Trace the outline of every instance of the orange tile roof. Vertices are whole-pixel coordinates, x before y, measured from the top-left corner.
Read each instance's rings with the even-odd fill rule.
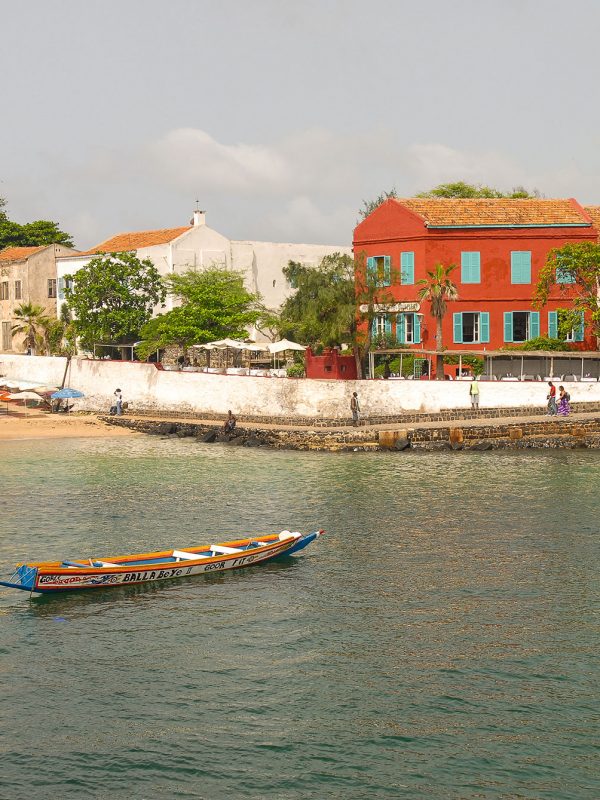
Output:
[[[167,229],[122,233],[115,236],[86,251],[76,254],[79,256],[94,254],[101,252],[119,252],[136,250],[140,248],[166,243],[171,241],[187,231],[191,230],[191,226],[180,227]]]
[[[600,206],[583,206],[588,215],[590,216],[595,227],[600,228]]]
[[[43,246],[19,247],[10,247],[0,251],[0,261],[12,261],[25,259],[31,255],[44,249],[49,245],[45,245]]]
[[[431,199],[409,198],[395,201],[422,217],[427,227],[464,227],[479,226],[488,227],[584,225],[590,224],[575,201],[570,199],[504,199],[447,199],[435,198]]]

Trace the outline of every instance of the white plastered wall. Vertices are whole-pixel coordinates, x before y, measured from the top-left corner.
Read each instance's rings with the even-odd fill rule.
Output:
[[[225,414],[231,409],[238,415],[254,415],[268,417],[348,418],[351,393],[357,391],[365,415],[393,415],[405,412],[437,412],[443,409],[466,409],[470,407],[469,382],[403,381],[338,381],[234,376],[157,370],[153,364],[83,360],[72,360],[66,384],[85,393],[85,399],[76,402],[78,409],[107,410],[112,403],[114,390],[119,387],[134,410],[193,413],[201,417],[202,413]],[[532,407],[545,405],[547,385],[542,382],[481,382],[480,387],[480,408],[501,407]],[[0,374],[13,379],[21,379],[47,385],[60,385],[66,362],[65,358],[1,355]],[[600,383],[564,383],[574,402],[600,402]]]

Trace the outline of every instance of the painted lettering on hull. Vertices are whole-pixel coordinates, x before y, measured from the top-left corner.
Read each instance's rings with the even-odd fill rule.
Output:
[[[43,574],[38,576],[37,585],[40,589],[86,588],[156,581],[203,573],[236,568],[267,560],[288,547],[282,547],[267,553],[253,553],[227,560],[182,567],[178,563],[177,567],[151,570],[135,571],[120,573],[105,573],[78,575],[73,573],[65,574]]]

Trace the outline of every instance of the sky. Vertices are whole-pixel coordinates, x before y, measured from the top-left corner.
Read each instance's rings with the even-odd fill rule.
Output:
[[[19,222],[51,218],[72,235],[78,248],[87,248],[119,232],[187,225],[197,204],[207,212],[207,224],[230,238],[349,245],[363,202],[393,188],[403,197],[445,182],[460,180],[508,189],[520,184],[547,197],[576,197],[580,202],[600,204],[600,113],[597,58],[600,3],[594,0],[431,0],[419,3],[414,0],[181,0],[0,0],[0,196],[7,200],[9,217]]]

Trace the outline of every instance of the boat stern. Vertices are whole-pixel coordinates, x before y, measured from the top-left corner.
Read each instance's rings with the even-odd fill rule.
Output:
[[[33,567],[26,564],[22,564],[17,566],[16,570],[8,581],[0,581],[0,585],[31,592],[32,591],[36,591],[36,582],[38,571],[37,567]]]

